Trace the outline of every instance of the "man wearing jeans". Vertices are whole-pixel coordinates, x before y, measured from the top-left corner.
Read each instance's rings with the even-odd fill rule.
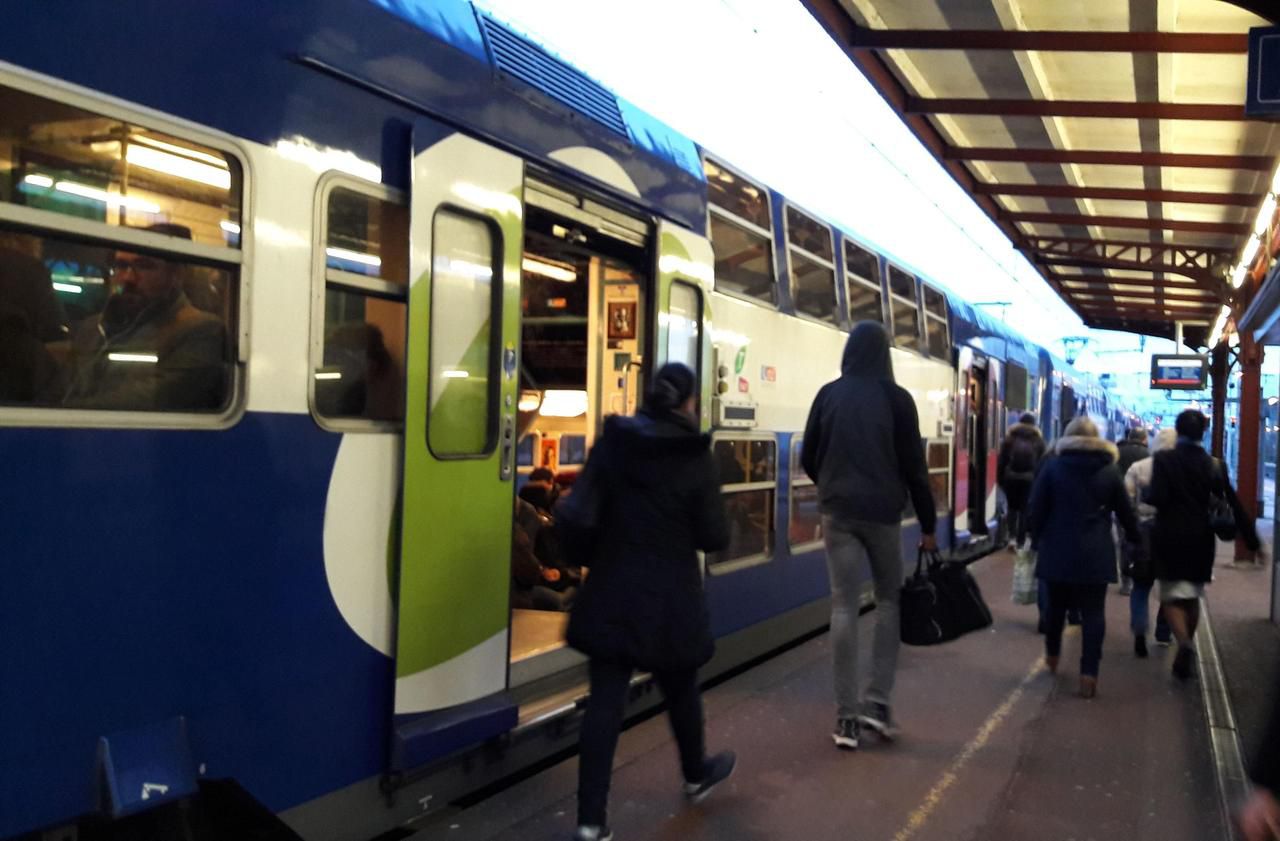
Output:
[[[843,353],[841,378],[822,387],[814,401],[804,433],[801,458],[804,469],[818,486],[832,595],[831,633],[833,644],[837,722],[833,738],[838,748],[857,749],[861,725],[869,727],[887,739],[896,733],[890,707],[900,641],[899,602],[902,579],[901,518],[909,496],[922,530],[921,547],[934,550],[936,517],[915,405],[909,393],[894,382],[888,334],[879,322],[864,321],[854,326]],[[860,703],[858,624],[861,591],[869,561],[877,603],[872,672],[864,703]]]

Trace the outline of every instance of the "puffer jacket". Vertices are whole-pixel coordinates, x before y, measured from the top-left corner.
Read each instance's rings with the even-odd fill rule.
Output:
[[[1176,441],[1176,432],[1171,427],[1161,430],[1156,436],[1151,449],[1151,455],[1132,464],[1125,473],[1125,488],[1140,522],[1145,524],[1154,521],[1156,509],[1144,500],[1150,486],[1155,454],[1173,447]]]
[[[1128,539],[1136,544],[1140,539],[1137,522],[1125,491],[1122,477],[1115,465],[1116,445],[1097,437],[1067,436],[1058,440],[1053,457],[1046,461],[1033,487],[1028,508],[1029,523],[1034,545],[1038,551],[1037,576],[1046,581],[1085,584],[1116,582],[1115,546],[1112,535],[1112,514],[1116,515]]]
[[[590,569],[571,614],[566,637],[569,645],[593,658],[622,663],[648,670],[698,667],[711,659],[714,649],[697,551],[716,551],[728,545],[729,533],[716,468],[709,447],[710,437],[699,432],[692,421],[673,413],[655,417],[642,411],[638,416],[610,418],[569,498],[557,506],[557,524],[565,533],[565,545]]]

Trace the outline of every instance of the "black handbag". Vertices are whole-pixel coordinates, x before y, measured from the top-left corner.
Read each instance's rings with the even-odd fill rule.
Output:
[[[902,588],[900,598],[900,633],[902,642],[909,645],[925,646],[950,641],[964,634],[991,626],[993,619],[976,582],[963,563],[941,560],[937,553],[921,549],[918,555],[916,568]]]
[[[1234,511],[1226,497],[1225,488],[1226,481],[1224,469],[1219,461],[1214,460],[1216,474],[1214,484],[1209,497],[1209,518],[1212,531],[1221,541],[1235,541],[1237,534],[1237,527]]]

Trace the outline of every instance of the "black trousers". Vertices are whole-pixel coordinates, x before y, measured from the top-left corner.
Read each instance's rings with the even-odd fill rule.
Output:
[[[1045,637],[1046,655],[1060,656],[1063,629],[1069,609],[1075,609],[1080,612],[1082,621],[1082,645],[1080,674],[1097,678],[1106,628],[1105,613],[1107,583],[1086,584],[1063,582],[1047,582],[1047,609]]]
[[[1028,528],[1026,508],[1029,498],[1031,486],[1029,482],[1013,480],[1007,482],[1002,488],[1006,496],[1010,535],[1020,545],[1026,540]]]
[[[630,665],[592,659],[589,664],[590,691],[581,731],[578,794],[578,825],[604,825],[607,821],[607,806],[613,760],[624,713],[627,693],[633,669]],[[679,749],[681,766],[685,781],[699,782],[705,772],[705,759],[702,709],[695,668],[668,671],[655,671],[654,676],[667,701],[669,721]]]

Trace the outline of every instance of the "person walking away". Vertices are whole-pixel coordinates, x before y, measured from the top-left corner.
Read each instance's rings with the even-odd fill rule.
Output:
[[[1210,516],[1210,496],[1224,496],[1234,514],[1237,531],[1251,551],[1258,552],[1259,544],[1253,520],[1242,508],[1222,464],[1204,451],[1202,441],[1208,419],[1197,410],[1189,409],[1179,414],[1175,422],[1177,437],[1174,447],[1155,455],[1147,501],[1157,510],[1152,536],[1152,547],[1161,602],[1178,647],[1172,670],[1177,678],[1184,680],[1192,675],[1195,660],[1194,638],[1199,618],[1199,601],[1204,593],[1204,585],[1211,580],[1217,544]]]
[[[1131,577],[1130,604],[1130,624],[1134,637],[1135,655],[1141,658],[1148,657],[1146,635],[1149,623],[1149,605],[1151,591],[1154,585],[1153,561],[1151,557],[1151,534],[1157,510],[1143,500],[1152,480],[1153,455],[1149,455],[1131,465],[1125,473],[1125,488],[1137,515],[1142,539],[1140,547],[1130,553],[1133,560]],[[1173,448],[1177,433],[1170,427],[1158,432],[1151,450],[1152,454]],[[1167,645],[1170,640],[1170,632],[1162,609],[1158,611],[1155,634],[1158,644]]]
[[[857,749],[862,725],[890,740],[897,732],[890,708],[900,644],[900,589],[903,581],[901,537],[902,512],[909,497],[921,528],[921,550],[935,551],[936,516],[916,409],[910,394],[894,382],[888,334],[880,323],[866,321],[855,324],[842,355],[842,377],[822,387],[812,405],[803,437],[801,459],[805,472],[817,484],[832,597],[831,631],[833,647],[837,720],[833,738],[839,749]],[[876,612],[871,679],[862,704],[860,698],[858,623],[861,592],[868,564],[875,586]]]
[[[1001,445],[997,462],[997,481],[1005,495],[1008,508],[1011,548],[1021,548],[1027,536],[1025,509],[1038,467],[1046,452],[1046,445],[1042,435],[1036,424],[1036,415],[1027,411],[1021,415],[1018,422],[1009,428]]]
[[[569,618],[567,644],[589,656],[590,693],[581,730],[576,841],[604,841],[613,837],[606,818],[611,769],[633,670],[650,670],[666,698],[668,714],[679,752],[686,797],[697,802],[734,770],[735,755],[727,751],[707,758],[697,669],[711,659],[714,649],[697,551],[716,551],[728,545],[729,534],[709,438],[698,429],[696,375],[683,364],[669,363],[660,369],[637,417],[610,416],[571,495],[556,509],[571,562],[591,567]]]
[[[1037,575],[1046,583],[1048,599],[1045,634],[1046,664],[1050,672],[1057,672],[1065,619],[1069,606],[1079,607],[1082,621],[1082,649],[1080,667],[1080,695],[1091,699],[1096,693],[1105,629],[1105,597],[1108,583],[1116,582],[1115,549],[1111,526],[1113,513],[1131,542],[1139,541],[1138,525],[1115,463],[1116,445],[1099,437],[1095,423],[1085,416],[1071,420],[1055,447],[1055,457],[1045,464],[1033,487],[1028,508],[1031,533],[1038,552]]]
[[[1151,456],[1148,447],[1148,432],[1143,428],[1129,430],[1124,440],[1118,442],[1118,457],[1117,462],[1119,470],[1122,476],[1126,476],[1130,467],[1134,464]],[[1128,575],[1124,573],[1123,559],[1118,556],[1117,563],[1121,570],[1121,586],[1118,594],[1125,596],[1131,596],[1133,583]]]
[[[1255,789],[1240,810],[1237,818],[1243,841],[1271,841],[1280,837],[1280,686],[1272,695],[1271,711],[1264,736],[1249,770],[1249,775]]]

